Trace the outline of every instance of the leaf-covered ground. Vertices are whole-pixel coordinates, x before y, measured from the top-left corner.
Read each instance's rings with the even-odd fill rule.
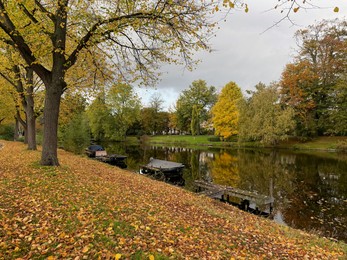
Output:
[[[235,208],[146,177],[86,158],[75,155],[59,150],[60,167],[43,167],[39,165],[40,151],[28,151],[22,143],[0,141],[4,145],[0,150],[0,259],[161,259],[346,259],[346,244],[336,243],[278,225],[268,220],[251,215]]]

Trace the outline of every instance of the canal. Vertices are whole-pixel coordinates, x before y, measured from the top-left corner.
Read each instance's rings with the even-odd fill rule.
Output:
[[[183,173],[183,188],[194,191],[194,180],[202,180],[246,190],[273,197],[274,201],[272,218],[279,223],[327,237],[347,242],[347,155],[343,154],[324,152],[305,153],[296,151],[259,149],[255,150],[206,148],[207,149],[191,149],[176,147],[164,147],[140,145],[127,145],[123,143],[110,143],[103,144],[109,154],[114,153],[126,155],[127,159],[128,170],[138,172],[141,165],[148,163],[151,157],[159,159],[180,162],[186,166]]]

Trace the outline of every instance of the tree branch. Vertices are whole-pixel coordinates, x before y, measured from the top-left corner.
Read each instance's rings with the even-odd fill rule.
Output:
[[[54,24],[56,21],[55,16],[46,9],[40,2],[41,1],[35,0],[35,4],[38,6],[40,10],[48,16],[48,19],[49,17]]]
[[[51,80],[46,76],[51,74],[45,67],[37,63],[37,60],[30,48],[27,44],[24,39],[18,31],[13,23],[9,17],[5,7],[3,1],[0,1],[0,27],[12,40],[15,44],[21,55],[28,65],[33,67],[36,72],[43,80],[47,81]]]
[[[72,52],[67,60],[66,68],[70,68],[71,66],[75,64],[78,55],[81,50],[86,47],[88,43],[94,35],[99,28],[105,25],[113,23],[119,21],[123,20],[138,19],[153,19],[153,20],[161,18],[158,14],[140,12],[138,13],[137,13],[115,17],[95,23],[90,29],[81,39],[73,52]],[[110,31],[114,32],[119,26],[118,27]]]

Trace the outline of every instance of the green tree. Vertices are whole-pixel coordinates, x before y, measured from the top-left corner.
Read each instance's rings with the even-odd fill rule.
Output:
[[[191,123],[191,132],[193,136],[198,135],[199,133],[199,110],[196,105],[194,105],[192,110]]]
[[[90,142],[90,132],[86,112],[85,112],[87,103],[85,98],[79,93],[69,90],[64,93],[62,97],[60,112],[60,116],[58,134],[58,141],[60,146],[64,147],[64,149],[77,153],[81,153],[84,144],[85,148]]]
[[[203,121],[207,121],[210,117],[210,110],[216,102],[217,98],[216,90],[214,86],[207,87],[206,81],[202,80],[196,80],[190,85],[189,89],[183,91],[180,95],[176,103],[177,127],[182,131],[189,131],[190,129],[193,112],[193,107],[196,106],[197,121],[196,123],[198,127],[197,132],[198,136],[200,133],[200,125]]]
[[[347,72],[345,75],[341,77],[335,86],[335,87],[336,94],[335,105],[331,111],[329,111],[329,115],[328,115],[331,121],[331,123],[334,126],[330,128],[329,133],[337,135],[342,135],[347,136],[347,81]]]
[[[86,111],[89,122],[89,123],[91,134],[93,138],[94,139],[98,141],[104,140],[106,135],[106,129],[107,129],[111,128],[107,126],[111,120],[111,112],[109,108],[106,104],[106,95],[104,92],[100,92],[90,105],[87,107],[87,111]]]
[[[108,93],[106,100],[107,105],[112,117],[112,121],[109,128],[105,130],[106,137],[113,140],[126,140],[126,133],[130,126],[140,119],[141,102],[139,98],[136,93],[135,94],[131,85],[125,84],[117,84],[112,86]]]
[[[213,114],[212,120],[216,135],[222,136],[225,139],[227,139],[234,135],[238,134],[238,130],[239,112],[238,104],[242,98],[242,93],[240,89],[235,82],[230,82],[225,85],[218,97],[218,100],[212,109],[212,116]]]
[[[287,134],[294,130],[295,124],[294,119],[293,121],[294,112],[292,108],[282,108],[279,102],[279,93],[277,84],[273,84],[267,87],[264,83],[260,83],[256,85],[256,91],[250,93],[253,95],[248,99],[240,103],[239,134],[240,140],[258,140],[265,144],[276,144],[281,140],[285,140],[288,136]]]
[[[66,125],[64,130],[65,130],[62,134],[62,144],[65,150],[70,151],[76,153],[82,153],[85,148],[90,144],[90,131],[88,123],[87,117],[84,112],[80,113],[75,113],[71,119]]]

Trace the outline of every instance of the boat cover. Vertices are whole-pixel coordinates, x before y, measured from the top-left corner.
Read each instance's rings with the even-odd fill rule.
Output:
[[[146,167],[160,169],[167,169],[182,168],[185,166],[181,163],[174,162],[170,161],[155,159],[151,159],[149,163],[146,166]]]

